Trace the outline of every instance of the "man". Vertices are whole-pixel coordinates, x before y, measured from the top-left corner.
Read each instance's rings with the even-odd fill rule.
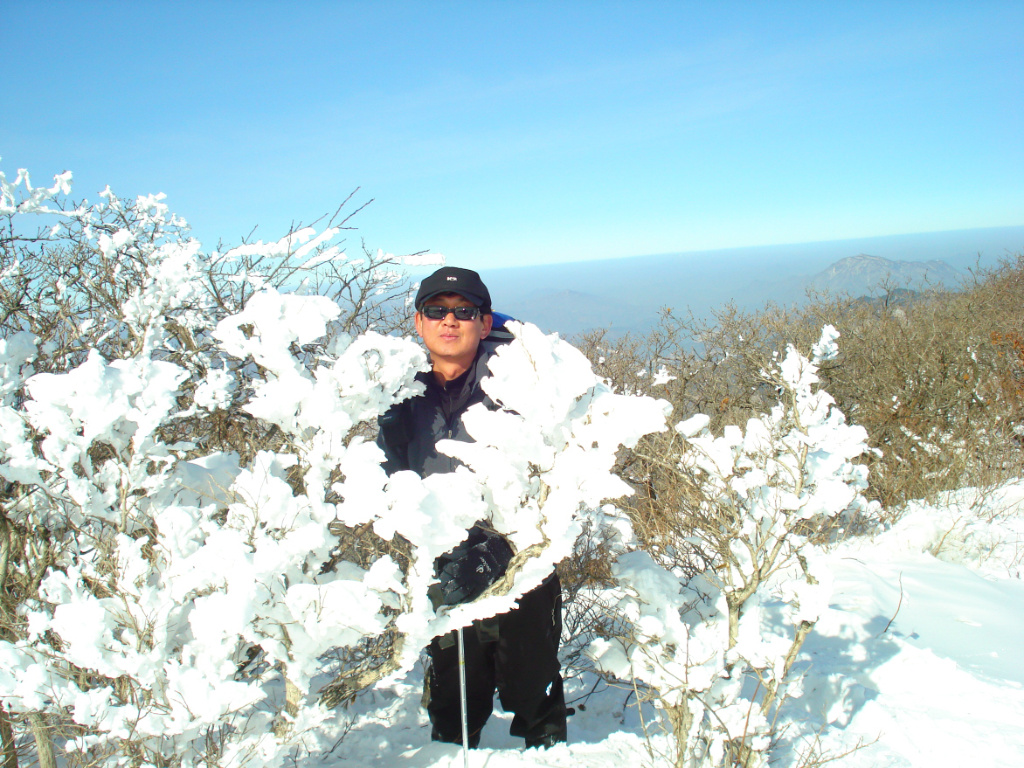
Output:
[[[435,442],[442,438],[471,441],[461,421],[466,410],[477,403],[496,409],[479,384],[490,373],[486,363],[499,342],[488,340],[493,324],[489,291],[475,271],[445,266],[423,280],[415,300],[415,327],[430,354],[433,371],[416,376],[426,387],[424,394],[397,405],[381,418],[378,444],[386,453],[385,471],[413,470],[422,476],[453,471],[460,462],[437,452]],[[566,740],[566,714],[557,654],[561,630],[561,589],[556,573],[517,600],[517,609],[471,626],[462,633],[465,647],[469,746],[477,747],[483,727],[491,713],[496,689],[504,710],[515,714],[509,733],[526,738],[526,746],[548,746]],[[467,539],[434,563],[439,582],[430,589],[435,605],[471,602],[503,574],[513,553],[503,536],[479,522],[470,530]],[[434,740],[462,743],[458,654],[454,632],[431,641],[425,691]]]

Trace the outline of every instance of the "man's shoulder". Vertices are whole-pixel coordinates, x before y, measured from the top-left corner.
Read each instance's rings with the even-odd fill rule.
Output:
[[[507,343],[506,341],[496,341],[488,338],[481,341],[478,350],[476,358],[474,362],[474,386],[478,385],[480,380],[490,376],[489,360],[499,349]]]
[[[480,342],[479,349],[482,350],[485,357],[492,355],[515,340],[516,336],[503,324],[499,327],[492,328],[491,333]]]

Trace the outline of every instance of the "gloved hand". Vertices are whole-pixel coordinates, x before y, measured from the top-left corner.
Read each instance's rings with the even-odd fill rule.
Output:
[[[448,606],[472,601],[503,575],[513,555],[511,547],[502,536],[475,527],[471,530],[470,537],[451,552],[447,563],[440,568],[438,576],[442,602]]]

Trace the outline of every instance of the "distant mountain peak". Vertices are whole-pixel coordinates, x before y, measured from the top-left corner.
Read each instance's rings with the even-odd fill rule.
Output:
[[[960,278],[959,273],[943,261],[933,260],[925,262],[915,261],[897,261],[874,255],[862,253],[840,259],[813,277],[810,282],[811,287],[837,293],[842,292],[858,295],[878,293],[884,287],[905,287],[916,288],[925,287],[954,286]]]
[[[862,253],[854,256],[846,257],[835,262],[816,276],[815,280],[823,277],[830,280],[839,276],[887,270],[891,271],[896,262],[882,257]]]
[[[978,262],[984,267],[995,265],[1001,256],[1018,253],[1024,243],[1024,226],[911,234],[809,243],[641,255],[613,259],[486,270],[481,271],[498,309],[566,337],[594,328],[607,328],[613,335],[628,332],[644,333],[662,324],[659,308],[671,307],[683,318],[690,312],[697,319],[715,322],[716,312],[730,303],[744,311],[758,311],[769,301],[781,306],[798,306],[807,301],[807,290],[816,278],[818,288],[860,297],[877,290],[886,277],[889,289],[919,289],[923,275],[932,286],[939,282],[955,290],[963,278],[953,268],[966,269]],[[861,282],[836,285],[830,279],[861,272]],[[920,271],[905,276],[902,267],[916,263]],[[865,268],[871,264],[882,265],[877,273]]]

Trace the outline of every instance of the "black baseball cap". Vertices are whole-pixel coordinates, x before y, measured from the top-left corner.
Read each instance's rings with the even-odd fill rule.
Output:
[[[491,299],[487,288],[482,281],[478,273],[472,270],[455,267],[443,267],[433,273],[422,281],[415,299],[415,307],[419,311],[426,301],[440,294],[451,293],[462,296],[487,313],[491,311]]]

